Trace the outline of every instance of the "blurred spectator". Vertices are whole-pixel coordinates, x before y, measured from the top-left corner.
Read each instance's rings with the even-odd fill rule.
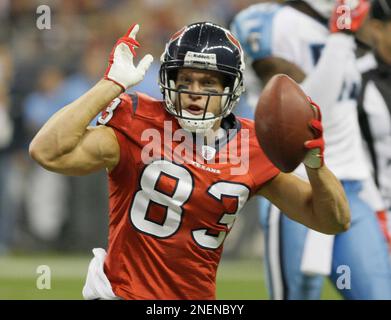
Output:
[[[49,172],[32,163],[31,171],[28,179],[28,192],[26,192],[26,211],[28,220],[32,233],[39,238],[47,241],[55,239],[58,236],[67,208],[66,204],[67,188],[66,178]],[[54,113],[70,101],[73,97],[68,97],[67,93],[64,89],[64,74],[58,67],[49,65],[43,68],[37,82],[38,89],[27,97],[23,109],[24,119],[27,127],[30,140],[37,131],[50,117]]]
[[[14,216],[12,210],[12,202],[10,194],[10,165],[11,157],[8,152],[14,129],[9,113],[10,102],[8,88],[8,84],[11,80],[12,64],[11,57],[6,46],[2,45],[0,48],[0,255],[7,253],[12,240],[14,221]]]

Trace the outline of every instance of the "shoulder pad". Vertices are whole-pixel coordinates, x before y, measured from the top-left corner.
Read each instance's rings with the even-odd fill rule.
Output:
[[[242,11],[236,15],[231,25],[231,29],[234,35],[237,37],[246,53],[251,60],[257,60],[271,56],[272,52],[272,34],[273,20],[276,14],[282,7],[281,5],[274,3],[261,3],[259,4],[253,5]]]

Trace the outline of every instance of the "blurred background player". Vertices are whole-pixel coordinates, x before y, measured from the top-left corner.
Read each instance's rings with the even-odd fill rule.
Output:
[[[382,202],[373,202],[377,198],[370,192],[367,198],[371,198],[377,211],[378,217],[390,248],[391,250],[390,220],[391,204],[391,36],[391,0],[375,0],[371,6],[369,19],[365,26],[365,38],[362,39],[373,48],[373,51],[362,57],[359,61],[362,73],[362,86],[358,101],[359,116],[362,133],[366,143],[366,147],[372,167],[372,173],[377,186],[381,192]]]
[[[10,173],[9,169],[11,161],[11,156],[9,152],[9,148],[12,140],[14,129],[14,125],[10,115],[10,96],[9,87],[6,85],[12,80],[12,61],[11,54],[6,45],[0,42],[0,129],[1,127],[0,134],[0,256],[8,253],[12,242],[12,233],[15,223],[15,218],[11,209],[13,205],[12,198],[8,182],[10,178]]]
[[[386,243],[373,210],[359,197],[363,182],[371,176],[365,159],[357,116],[357,98],[360,82],[360,76],[355,61],[355,42],[353,34],[359,30],[369,10],[369,3],[365,1],[356,1],[357,6],[351,9],[351,23],[347,32],[340,32],[336,23],[348,22],[337,18],[335,2],[328,0],[318,1],[288,1],[283,5],[271,3],[253,5],[238,14],[232,24],[232,30],[241,43],[260,82],[252,88],[258,98],[260,86],[264,85],[275,73],[286,73],[301,84],[305,92],[319,102],[323,113],[326,146],[325,161],[330,166],[342,183],[348,196],[352,215],[352,229],[335,237],[326,236],[308,229],[287,218],[275,207],[264,203],[266,208],[262,212],[262,220],[265,228],[267,273],[270,296],[274,299],[320,299],[323,280],[322,275],[329,275],[335,285],[341,273],[340,266],[348,266],[350,271],[351,288],[337,288],[346,299],[391,299],[391,268],[387,253]],[[303,176],[302,168],[297,168],[296,173]],[[337,1],[340,6],[345,1]]]

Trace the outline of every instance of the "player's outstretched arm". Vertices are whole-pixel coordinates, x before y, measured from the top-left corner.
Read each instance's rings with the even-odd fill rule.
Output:
[[[288,217],[313,229],[326,234],[335,234],[347,230],[350,225],[350,212],[348,202],[343,187],[339,181],[324,163],[324,142],[320,108],[311,100],[311,105],[317,109],[318,119],[313,119],[310,124],[313,130],[316,134],[314,139],[305,142],[305,146],[308,150],[307,154],[303,162],[305,165],[310,184],[303,180],[293,174],[287,174],[281,173],[262,187],[259,194],[267,198],[284,212]]]
[[[135,39],[139,26],[135,25],[130,28],[126,34],[117,41],[110,55],[109,63],[103,79],[85,94],[76,100],[55,113],[39,131],[32,141],[29,149],[31,157],[48,170],[71,175],[78,175],[87,174],[102,168],[113,169],[119,160],[119,146],[114,133],[112,129],[107,127],[88,128],[89,123],[115,98],[124,90],[139,83],[143,78],[153,59],[151,55],[146,55],[139,63],[137,67],[134,66],[133,59],[135,55],[134,47],[140,46]]]
[[[334,234],[345,231],[350,227],[350,212],[344,191],[340,183],[325,165],[318,169],[308,169],[309,183],[292,174],[281,173],[262,187],[258,193],[267,198],[291,219],[317,231],[328,234]]]

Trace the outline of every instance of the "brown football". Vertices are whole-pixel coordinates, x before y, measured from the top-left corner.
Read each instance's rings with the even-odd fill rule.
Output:
[[[316,109],[312,107],[306,95],[297,83],[287,75],[279,74],[271,78],[260,95],[255,112],[255,128],[258,141],[263,150],[272,163],[283,172],[292,172],[303,160],[307,151],[303,143],[314,138],[314,134],[309,125],[310,120],[317,117],[317,113]]]

